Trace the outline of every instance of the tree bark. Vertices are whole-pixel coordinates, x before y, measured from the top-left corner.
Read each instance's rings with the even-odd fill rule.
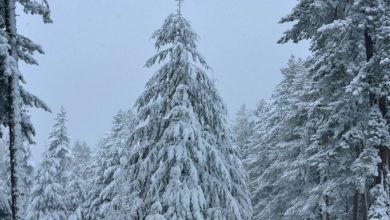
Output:
[[[359,208],[358,210],[359,198],[359,193],[356,189],[353,197],[352,215],[352,220],[358,220],[358,214]]]
[[[13,105],[8,105],[8,113],[9,121],[8,125],[9,129],[9,145],[10,167],[10,173],[11,195],[11,211],[12,219],[15,220],[17,219],[17,199],[18,191],[17,187],[16,166],[16,151],[17,149],[16,142],[17,144],[16,129],[17,126],[14,119],[16,117],[15,112],[12,106]],[[14,79],[12,75],[9,78],[10,87],[9,85],[8,103],[14,103],[15,101],[15,97],[13,97],[12,92],[15,88],[10,84],[15,84],[13,83]]]
[[[363,208],[362,206],[363,212],[363,220],[368,220],[368,207],[367,194],[367,190],[365,190],[365,191],[362,195],[362,204]]]
[[[10,167],[11,198],[11,216],[12,220],[16,220],[18,216],[18,209],[17,205],[18,195],[17,181],[18,181],[16,172],[17,160],[17,150],[21,147],[22,143],[21,122],[21,111],[20,88],[19,84],[20,76],[17,70],[17,65],[18,59],[17,55],[16,40],[17,33],[16,24],[16,15],[15,11],[16,7],[15,0],[6,0],[5,30],[8,35],[8,39],[10,46],[10,55],[14,58],[15,62],[15,69],[9,77],[8,75],[8,90],[7,103],[8,117],[9,139]]]

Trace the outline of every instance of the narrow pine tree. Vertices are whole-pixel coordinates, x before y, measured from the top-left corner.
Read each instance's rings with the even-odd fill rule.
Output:
[[[91,178],[90,169],[87,167],[90,166],[92,152],[88,145],[84,142],[76,141],[73,147],[70,152],[71,160],[71,164],[69,176],[70,176],[69,181],[66,187],[65,203],[67,207],[68,215],[68,220],[80,220],[84,219],[82,207],[86,199],[87,194],[88,184],[89,178]]]
[[[71,151],[71,156],[72,162],[71,173],[72,171],[70,182],[67,187],[67,193],[66,200],[69,205],[67,210],[71,212],[69,219],[84,219],[83,210],[83,205],[87,198],[87,191],[89,187],[88,183],[92,177],[91,170],[89,167],[92,160],[92,151],[90,147],[84,142],[76,141]]]
[[[137,116],[136,128],[129,140],[126,154],[121,158],[124,172],[123,183],[127,190],[123,197],[127,202],[126,212],[129,219],[251,219],[252,213],[246,185],[246,174],[236,148],[232,142],[232,136],[227,126],[226,109],[216,89],[214,84],[205,71],[209,69],[207,63],[197,50],[198,35],[191,29],[190,23],[182,16],[180,8],[182,0],[180,0],[178,13],[168,16],[161,29],[155,32],[153,36],[158,53],[146,62],[147,68],[161,62],[162,66],[146,85],[146,90],[136,102]]]
[[[301,197],[302,204],[307,204],[307,200],[318,205],[314,215],[326,219],[390,219],[390,212],[388,204],[389,184],[388,178],[389,168],[389,156],[388,137],[389,129],[388,106],[390,67],[390,36],[389,32],[390,18],[390,2],[385,0],[367,0],[347,1],[325,0],[314,1],[310,0],[301,0],[290,15],[282,19],[282,22],[295,22],[291,30],[287,31],[280,42],[284,43],[290,40],[297,42],[306,39],[311,39],[313,56],[311,70],[311,76],[313,80],[312,91],[318,94],[310,108],[313,134],[310,138],[310,142],[304,160],[309,161],[318,177],[316,186],[312,188],[311,197]],[[314,210],[301,210],[301,213],[308,213]]]
[[[86,167],[91,164],[90,163],[92,158],[92,151],[91,149],[86,142],[76,141],[72,149],[72,157],[73,165],[75,168],[76,175],[80,177],[81,178],[86,178],[85,167]],[[86,180],[88,179],[83,179]]]
[[[249,143],[250,138],[253,134],[255,124],[254,117],[254,113],[247,109],[246,105],[243,105],[236,114],[236,115],[233,122],[233,133],[235,137],[235,141],[240,149],[242,159],[247,158],[248,154],[250,154]]]
[[[305,111],[306,103],[301,93],[305,94],[306,88],[306,83],[311,83],[308,77],[308,72],[304,62],[299,59],[291,58],[288,63],[288,67],[282,70],[284,78],[277,87],[267,105],[261,108],[261,112],[258,116],[254,133],[249,145],[249,153],[246,160],[250,176],[250,186],[254,211],[254,217],[257,219],[316,219],[312,216],[300,216],[294,212],[295,206],[303,205],[295,199],[300,196],[306,195],[305,187],[309,188],[305,179],[305,169],[309,169],[310,165],[301,160],[300,154],[306,146],[306,133],[307,114]],[[311,203],[307,201],[306,208],[311,208]]]
[[[87,197],[83,206],[84,208],[84,218],[92,220],[99,219],[125,219],[119,211],[124,205],[122,201],[117,199],[119,194],[123,192],[123,191],[117,181],[118,177],[122,171],[120,164],[121,153],[126,145],[127,141],[131,134],[134,128],[134,117],[133,113],[130,109],[129,111],[119,111],[113,118],[113,123],[111,131],[100,143],[98,153],[94,156],[92,166],[88,169],[92,170],[91,179],[88,184],[90,189],[87,193]]]
[[[71,208],[71,201],[68,200],[69,192],[69,184],[72,180],[70,147],[69,145],[70,141],[66,125],[66,111],[61,107],[61,111],[57,114],[53,128],[53,130],[49,137],[49,145],[42,162],[37,172],[34,187],[32,191],[27,214],[27,219],[31,220],[52,219],[67,219],[70,214]]]
[[[0,21],[0,83],[1,87],[0,92],[0,123],[4,124],[8,127],[9,139],[10,187],[11,185],[10,195],[12,218],[14,220],[23,217],[23,213],[18,213],[18,209],[23,209],[18,201],[18,197],[24,193],[19,192],[18,181],[24,178],[24,173],[17,172],[20,170],[19,165],[24,164],[26,158],[23,149],[23,141],[27,140],[32,143],[32,137],[34,133],[33,127],[26,112],[24,107],[37,107],[49,111],[48,107],[36,97],[27,92],[19,83],[24,81],[22,75],[19,71],[18,66],[18,59],[22,60],[29,64],[38,64],[32,56],[34,52],[44,53],[38,44],[37,45],[27,38],[18,34],[16,22],[16,2],[20,3],[26,13],[41,15],[45,23],[50,22],[50,11],[46,0],[41,3],[30,0],[1,0]]]
[[[70,220],[81,220],[85,219],[83,214],[82,205],[85,201],[86,197],[86,188],[82,178],[76,175],[76,173],[72,169],[70,176],[71,176],[65,190],[65,204],[67,208],[67,215],[68,215],[67,219]]]

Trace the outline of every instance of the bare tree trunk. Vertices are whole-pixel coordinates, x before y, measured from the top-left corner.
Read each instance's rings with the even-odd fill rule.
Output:
[[[22,143],[21,122],[21,110],[20,89],[19,82],[20,78],[19,73],[17,69],[17,60],[18,62],[16,43],[17,30],[16,27],[16,18],[15,9],[16,7],[15,0],[6,0],[7,4],[5,20],[5,26],[10,46],[10,54],[15,60],[15,68],[16,68],[8,78],[8,91],[7,104],[8,116],[9,138],[10,167],[11,196],[11,214],[12,220],[16,220],[18,215],[17,214],[18,209],[17,206],[18,193],[17,184],[18,179],[16,174],[17,156],[17,150],[21,147]]]
[[[352,215],[352,220],[358,220],[358,214],[359,210],[358,206],[359,202],[359,193],[356,189],[353,197]]]
[[[322,219],[325,220],[330,220],[330,216],[328,212],[327,207],[329,207],[330,203],[330,200],[328,195],[325,195],[324,198],[325,208],[326,209],[322,210]],[[323,181],[327,181],[327,174],[324,174]]]
[[[362,200],[363,208],[362,206],[363,212],[363,220],[368,220],[368,207],[367,194],[367,190],[365,190],[365,191],[362,195]]]
[[[16,126],[15,120],[13,120],[16,116],[14,113],[14,108],[13,110],[12,105],[9,105],[8,108],[9,124],[8,122],[9,132],[9,144],[10,166],[10,172],[11,194],[11,208],[12,220],[16,220],[17,212],[17,199],[18,191],[17,187],[16,166],[16,152],[17,148],[16,143],[17,143],[16,130]],[[9,89],[8,102],[11,103],[15,102],[15,98],[13,97],[12,92],[15,89],[10,84]],[[10,76],[9,79],[9,83],[13,85],[13,80],[14,80],[12,76]]]

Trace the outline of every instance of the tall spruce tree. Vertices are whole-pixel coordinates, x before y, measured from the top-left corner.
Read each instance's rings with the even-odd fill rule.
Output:
[[[32,137],[35,132],[24,107],[37,107],[49,111],[48,107],[36,97],[27,92],[20,84],[24,80],[18,68],[18,59],[22,60],[29,64],[38,64],[32,56],[34,52],[43,53],[41,47],[22,35],[18,34],[16,23],[16,2],[20,3],[26,14],[37,14],[42,16],[45,23],[51,22],[50,17],[50,11],[46,0],[41,3],[31,0],[1,0],[0,3],[0,90],[0,124],[8,126],[9,142],[10,183],[11,189],[10,191],[12,219],[15,220],[23,216],[18,211],[19,208],[18,197],[24,193],[19,192],[18,183],[19,179],[24,178],[24,173],[18,173],[19,165],[25,163],[25,158],[23,141],[26,140],[33,142]]]
[[[301,160],[300,154],[307,145],[307,131],[305,131],[308,115],[306,111],[306,100],[307,85],[311,82],[308,76],[307,68],[305,62],[299,59],[291,58],[287,67],[282,70],[284,79],[277,87],[269,102],[262,109],[256,120],[256,127],[248,148],[250,152],[245,160],[247,164],[250,176],[250,186],[254,211],[254,217],[257,219],[311,219],[311,216],[300,216],[293,212],[294,207],[302,204],[296,199],[308,193],[305,190],[310,188],[306,180],[305,170],[309,169],[310,165]],[[307,201],[306,207],[310,207],[311,203]]]
[[[121,160],[125,172],[122,178],[127,191],[124,197],[128,205],[126,209],[128,219],[252,219],[251,205],[247,190],[246,181],[247,176],[237,151],[232,142],[232,136],[227,126],[226,109],[216,89],[214,84],[205,71],[209,69],[207,63],[197,50],[198,35],[192,31],[190,24],[181,14],[181,0],[179,0],[179,9],[177,13],[168,16],[161,29],[155,32],[153,36],[158,53],[146,62],[147,68],[161,62],[162,66],[146,85],[146,90],[136,102],[137,116],[136,128],[129,140],[127,150]]]
[[[87,179],[85,178],[88,178],[85,172],[85,168],[90,165],[90,163],[92,159],[92,151],[91,149],[86,142],[82,142],[77,140],[74,145],[71,152],[72,152],[72,163],[75,168],[76,175],[80,177],[80,178],[84,178],[85,182]]]
[[[73,213],[70,213],[72,204],[68,197],[71,192],[69,190],[69,184],[73,178],[72,176],[71,163],[70,141],[66,125],[66,111],[61,107],[61,111],[57,114],[53,128],[53,130],[49,137],[49,145],[42,162],[37,172],[34,186],[32,191],[27,214],[27,219],[31,220],[52,219],[66,219]]]
[[[87,197],[87,191],[89,188],[88,181],[89,183],[91,176],[92,178],[91,170],[89,167],[92,160],[92,152],[89,146],[85,142],[81,142],[77,140],[72,148],[70,152],[72,165],[70,169],[70,177],[69,182],[66,187],[66,191],[65,202],[67,204],[68,218],[70,220],[80,220],[85,219],[83,209],[83,205]]]
[[[389,130],[388,106],[390,67],[390,2],[386,0],[360,0],[348,1],[326,0],[301,0],[290,15],[282,19],[282,22],[295,22],[291,30],[287,31],[279,42],[283,43],[290,40],[297,42],[304,39],[311,39],[313,56],[310,76],[313,80],[312,91],[316,92],[318,96],[310,107],[310,120],[313,132],[310,138],[310,143],[304,157],[306,161],[310,161],[314,173],[318,176],[316,186],[311,189],[310,195],[301,199],[316,204],[318,208],[314,210],[301,207],[300,212],[324,219],[390,219],[389,200],[389,183],[388,179],[389,161],[389,149],[388,144]]]
[[[91,178],[93,178],[92,173],[91,165],[92,159],[92,151],[86,142],[82,142],[77,140],[71,150],[72,168],[71,166],[72,178],[67,187],[67,192],[66,200],[69,205],[68,207],[70,212],[72,212],[68,219],[78,219],[80,220],[85,219],[84,214],[83,207],[85,202],[87,198],[88,189],[90,189],[89,183]]]
[[[92,166],[87,170],[91,170],[91,174],[89,184],[89,189],[86,200],[83,206],[85,211],[83,212],[84,219],[96,220],[94,219],[125,219],[121,213],[117,210],[121,210],[124,205],[123,201],[117,199],[119,193],[120,195],[123,191],[118,182],[118,177],[122,171],[120,164],[121,152],[123,152],[127,142],[134,128],[134,113],[129,109],[128,111],[119,111],[113,118],[113,123],[111,131],[99,144],[99,149],[96,155],[94,156]]]
[[[237,144],[240,149],[241,156],[243,159],[247,158],[248,154],[250,154],[249,143],[250,138],[254,135],[253,134],[255,123],[254,118],[254,112],[251,111],[247,109],[246,105],[243,105],[236,114],[236,115],[233,122],[233,132],[235,139],[236,144]]]

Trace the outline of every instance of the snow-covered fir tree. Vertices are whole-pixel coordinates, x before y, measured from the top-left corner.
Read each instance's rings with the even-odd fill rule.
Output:
[[[31,155],[29,143],[26,139],[23,143],[22,148],[19,148],[18,156],[22,159],[18,163],[16,175],[18,179],[17,183],[18,193],[17,208],[18,206],[18,214],[19,218],[25,216],[29,197],[33,182],[33,175],[34,171],[33,167],[30,162]],[[9,142],[8,134],[5,132],[2,138],[0,138],[0,143],[1,151],[0,149],[1,161],[1,171],[0,180],[2,183],[4,192],[8,192],[3,196],[8,199],[6,201],[9,203],[11,198],[10,191],[11,191],[10,174],[10,160],[8,148]],[[7,206],[10,207],[11,203]],[[2,130],[4,128],[0,126]]]
[[[89,168],[92,161],[92,152],[90,148],[86,142],[81,142],[77,140],[72,148],[70,152],[71,156],[71,171],[69,182],[66,188],[66,200],[67,208],[69,213],[68,220],[81,220],[85,219],[84,214],[83,206],[87,198],[87,191],[89,188],[89,181],[92,176],[91,169]]]
[[[72,157],[73,165],[79,168],[78,171],[82,172],[86,166],[87,167],[89,165],[92,157],[92,151],[91,149],[86,142],[82,142],[78,140],[74,143],[74,145],[72,149]],[[83,173],[79,173],[80,176],[84,175]]]
[[[53,128],[53,130],[49,137],[49,144],[44,156],[43,160],[38,169],[30,199],[27,215],[27,219],[32,220],[67,219],[71,215],[72,207],[74,201],[70,200],[74,189],[71,186],[71,180],[73,179],[71,165],[70,141],[66,125],[66,111],[61,107],[61,111],[57,114]]]
[[[69,220],[82,220],[86,218],[84,218],[82,206],[86,199],[87,192],[85,191],[88,189],[85,184],[83,180],[83,179],[76,175],[76,174],[73,169],[71,176],[72,176],[70,179],[65,191],[66,192],[65,199],[65,204],[67,208],[68,217],[66,218]]]
[[[84,219],[84,213],[83,206],[87,198],[88,189],[90,189],[89,183],[91,182],[90,178],[93,178],[92,173],[91,165],[92,159],[92,151],[86,142],[82,142],[77,140],[74,145],[71,151],[72,161],[72,174],[73,178],[71,179],[69,184],[67,188],[68,193],[67,200],[70,201],[70,211],[73,213],[70,217],[70,219],[77,219],[81,220]]]
[[[390,30],[390,2],[383,0],[338,1],[334,0],[301,0],[290,15],[282,19],[282,22],[295,22],[291,30],[287,31],[280,42],[284,43],[290,40],[296,42],[306,39],[311,39],[313,56],[308,79],[312,80],[308,94],[313,98],[307,108],[308,116],[305,130],[309,141],[304,149],[298,154],[296,161],[303,161],[308,165],[304,173],[306,181],[314,183],[311,187],[304,188],[309,193],[302,193],[296,197],[295,206],[291,207],[284,215],[292,214],[301,219],[389,219],[388,195],[389,191],[388,168],[388,140],[389,134],[388,108],[390,61]]]
[[[122,183],[127,192],[122,198],[128,203],[124,211],[129,219],[252,219],[251,205],[246,184],[247,176],[239,156],[238,150],[234,146],[226,117],[226,110],[213,82],[206,73],[209,68],[205,60],[197,50],[198,35],[191,29],[190,23],[182,15],[179,8],[178,13],[168,16],[161,29],[155,32],[153,36],[158,53],[147,61],[146,67],[150,67],[158,63],[162,66],[149,81],[146,86],[146,90],[139,98],[136,103],[137,115],[136,128],[129,140],[126,151],[121,158],[124,174]]]
[[[131,134],[134,128],[134,114],[130,109],[128,111],[119,111],[113,118],[112,129],[99,144],[99,149],[96,155],[94,156],[92,165],[87,169],[91,171],[90,177],[91,179],[88,184],[89,192],[88,190],[86,200],[83,206],[84,210],[84,218],[92,220],[99,219],[126,219],[118,212],[125,204],[120,200],[115,199],[118,193],[123,193],[123,191],[118,183],[118,177],[121,172],[120,160],[121,156],[120,154],[126,146],[127,141]]]
[[[259,100],[256,106],[256,109],[254,111],[254,122],[255,124],[259,122],[260,119],[261,121],[261,116],[262,116],[265,110],[266,104],[267,106],[267,101],[263,99]]]
[[[256,120],[256,126],[253,136],[250,140],[249,148],[249,153],[245,160],[248,167],[250,178],[250,185],[254,215],[255,219],[300,219],[311,218],[307,216],[299,217],[288,210],[297,204],[296,198],[300,195],[305,195],[304,189],[307,187],[304,174],[307,164],[303,164],[299,159],[299,154],[306,145],[306,135],[305,126],[307,119],[305,96],[307,90],[306,86],[310,81],[305,62],[299,59],[291,58],[287,67],[282,70],[284,77],[283,81],[279,84],[271,98],[266,105],[262,104],[259,108]]]
[[[91,165],[92,159],[92,151],[90,147],[88,146],[86,142],[82,142],[78,140],[77,140],[74,145],[71,151],[72,155],[72,163],[73,171],[77,178],[85,188],[86,186],[87,188],[87,184],[91,175],[90,170],[85,168]]]
[[[253,112],[247,109],[246,105],[242,105],[238,112],[237,112],[233,122],[233,135],[234,133],[236,143],[240,149],[241,156],[242,158],[246,158],[248,156],[249,152],[249,141],[253,134],[255,123],[255,112]]]
[[[28,38],[18,34],[16,22],[16,3],[20,3],[26,13],[41,15],[45,23],[51,22],[50,17],[50,11],[46,0],[41,3],[31,0],[2,0],[0,10],[0,96],[0,124],[5,125],[8,129],[9,160],[10,190],[12,219],[16,219],[24,216],[23,211],[18,213],[18,210],[24,210],[19,199],[23,200],[24,193],[18,187],[20,181],[24,182],[25,174],[23,172],[24,168],[21,168],[27,161],[25,146],[23,141],[27,140],[31,143],[33,142],[32,137],[35,132],[31,123],[25,107],[37,107],[49,111],[48,107],[36,97],[27,92],[21,85],[20,82],[24,83],[24,79],[19,71],[18,64],[19,59],[24,61],[29,64],[37,64],[32,55],[36,52],[43,53],[42,49]]]

